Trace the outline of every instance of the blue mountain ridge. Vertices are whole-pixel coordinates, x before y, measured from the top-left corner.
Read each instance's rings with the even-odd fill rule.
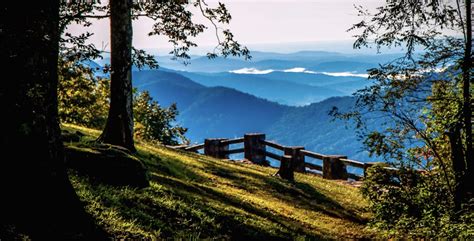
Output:
[[[332,97],[323,101],[302,107],[293,107],[279,104],[241,92],[231,88],[223,87],[207,87],[199,84],[186,77],[175,72],[160,70],[149,70],[147,71],[133,72],[134,86],[141,90],[147,90],[161,105],[166,106],[175,102],[180,112],[177,122],[189,129],[187,136],[194,143],[200,143],[206,138],[230,138],[239,137],[246,133],[253,132],[267,133],[267,139],[274,140],[285,145],[301,145],[310,150],[326,154],[343,154],[355,159],[370,160],[366,152],[362,151],[362,145],[357,140],[355,130],[340,120],[335,120],[327,113],[335,106],[342,110],[350,110],[355,101],[353,97]]]
[[[205,57],[193,56],[190,65],[184,66],[180,62],[172,61],[166,56],[157,56],[161,69],[137,71],[134,67],[133,78],[134,86],[141,90],[148,90],[161,105],[168,106],[172,103],[176,103],[180,112],[177,122],[189,129],[187,136],[195,143],[201,142],[206,138],[221,137],[234,138],[249,132],[262,132],[267,134],[267,139],[274,140],[285,145],[301,145],[310,150],[325,154],[343,154],[362,161],[372,160],[363,150],[353,127],[340,120],[335,120],[327,113],[335,106],[342,110],[350,110],[355,102],[354,98],[349,96],[355,91],[371,84],[366,78],[355,76],[332,76],[320,72],[337,72],[366,73],[365,69],[374,67],[381,62],[385,62],[399,55],[355,55],[321,51],[302,51],[296,53],[284,54],[280,53],[252,52],[254,57],[252,61],[245,61],[232,57],[226,59],[220,58],[210,60]],[[272,69],[273,71],[266,74],[238,74],[229,72],[242,68],[253,68],[261,70]],[[294,68],[304,68],[304,71],[287,71]],[[106,57],[99,65],[108,62]]]

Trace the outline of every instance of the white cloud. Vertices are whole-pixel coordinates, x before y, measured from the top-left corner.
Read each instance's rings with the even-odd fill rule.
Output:
[[[298,73],[304,73],[315,74],[318,73],[313,71],[307,70],[305,68],[297,67],[295,68],[283,70],[283,72]]]
[[[319,72],[308,70],[304,68],[300,67],[296,67],[294,68],[282,70],[275,70],[271,69],[265,70],[261,70],[254,68],[245,68],[229,71],[230,73],[241,74],[268,74],[274,72],[298,73],[317,74],[322,74],[330,76],[341,77],[357,77],[368,78],[369,74],[364,74],[353,72]]]
[[[241,74],[268,74],[274,71],[274,70],[271,69],[267,70],[259,70],[255,68],[242,68],[237,70],[229,71],[230,73]]]
[[[321,72],[319,73],[332,76],[341,77],[357,77],[368,78],[369,75],[367,74],[361,74],[350,72]]]

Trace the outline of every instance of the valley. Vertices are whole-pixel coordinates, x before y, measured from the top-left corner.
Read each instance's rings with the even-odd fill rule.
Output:
[[[343,154],[357,160],[366,161],[374,160],[362,148],[352,124],[329,116],[329,112],[334,106],[343,111],[349,111],[356,100],[351,95],[357,90],[370,85],[370,81],[363,77],[366,73],[351,70],[356,64],[342,65],[332,65],[350,57],[341,54],[330,53],[325,57],[332,62],[324,62],[320,52],[318,61],[315,57],[319,55],[302,52],[288,55],[282,54],[278,56],[283,61],[288,61],[285,66],[271,65],[267,67],[274,70],[260,73],[225,71],[233,65],[236,69],[245,65],[235,65],[236,59],[205,60],[201,58],[192,59],[190,65],[204,66],[203,62],[207,62],[208,69],[201,69],[197,72],[170,69],[166,61],[156,70],[133,71],[134,86],[141,91],[149,91],[152,97],[165,107],[176,102],[180,113],[177,120],[179,124],[188,128],[187,136],[192,143],[201,143],[206,138],[234,138],[250,132],[259,132],[266,133],[268,139],[287,145],[299,145],[318,152],[328,154]],[[324,74],[321,69],[291,68],[298,65],[297,61],[317,61],[323,66],[329,66]],[[255,58],[260,63],[267,58],[275,58],[277,54],[258,52]],[[382,56],[372,57],[378,60],[394,56]],[[212,72],[218,68],[220,72]],[[365,61],[369,58],[360,57]]]

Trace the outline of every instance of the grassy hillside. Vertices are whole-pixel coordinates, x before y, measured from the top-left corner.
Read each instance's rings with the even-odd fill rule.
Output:
[[[369,238],[375,235],[363,227],[370,214],[366,210],[367,203],[361,197],[357,189],[341,182],[329,181],[310,174],[296,174],[296,183],[289,183],[273,176],[277,169],[248,164],[216,159],[186,152],[172,150],[164,147],[137,143],[138,156],[150,170],[151,186],[143,189],[119,188],[91,183],[87,178],[71,173],[70,177],[77,193],[98,225],[114,238],[138,238],[213,239],[289,240]],[[79,130],[88,135],[82,138],[82,143],[98,135],[98,131],[68,125],[62,127],[71,130]],[[72,142],[65,145],[78,145]]]

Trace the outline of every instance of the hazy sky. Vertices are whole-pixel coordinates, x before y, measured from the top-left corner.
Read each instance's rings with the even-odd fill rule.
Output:
[[[280,52],[301,50],[311,45],[310,43],[320,43],[325,44],[339,42],[349,43],[353,34],[345,31],[353,24],[360,20],[354,8],[354,4],[365,6],[372,9],[383,4],[384,0],[221,0],[228,8],[233,17],[230,26],[238,41],[252,49],[269,50]],[[161,49],[163,53],[168,50],[170,45],[163,38],[153,37],[148,37],[147,34],[151,28],[151,20],[142,19],[134,22],[134,46],[138,48],[153,49]],[[109,37],[109,20],[99,20],[88,30],[95,33],[91,40],[100,48],[104,46],[108,49]],[[197,50],[209,49],[216,43],[215,35],[211,28],[195,40],[201,47]],[[83,31],[82,26],[71,26],[70,31],[74,33]],[[200,17],[197,11],[192,11],[196,13],[196,21],[207,23],[204,19]],[[217,1],[207,0],[209,6],[215,6]]]

